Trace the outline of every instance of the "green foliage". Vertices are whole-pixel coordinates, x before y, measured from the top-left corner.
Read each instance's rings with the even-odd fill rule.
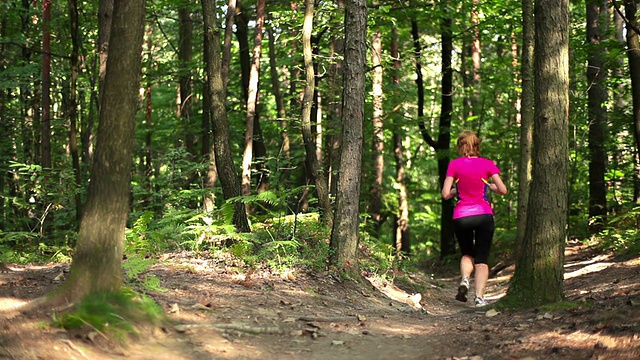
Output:
[[[607,227],[598,235],[599,246],[606,251],[613,251],[619,254],[625,255],[636,256],[640,251],[640,206],[636,206],[628,209],[623,209],[616,215],[610,217]]]
[[[229,251],[246,262],[253,265],[264,264],[278,271],[284,271],[300,266],[305,266],[315,270],[325,269],[329,253],[329,231],[318,219],[318,213],[283,216],[261,224],[257,224],[251,237],[242,240],[232,245]]]
[[[122,288],[120,292],[110,293],[94,293],[84,298],[71,313],[58,316],[54,314],[52,324],[55,326],[67,329],[76,329],[87,327],[112,340],[116,340],[123,345],[130,338],[135,338],[139,336],[143,327],[159,325],[163,320],[163,309],[151,299],[143,295],[135,293],[131,288]]]

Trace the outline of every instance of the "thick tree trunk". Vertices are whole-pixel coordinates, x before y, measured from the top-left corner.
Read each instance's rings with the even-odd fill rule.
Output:
[[[342,271],[355,277],[359,276],[358,258],[359,228],[360,220],[359,203],[361,179],[361,170],[362,154],[366,67],[367,39],[367,24],[368,12],[366,0],[347,0],[345,8],[345,48],[343,90],[343,118],[342,149],[340,159],[340,174],[337,191],[335,217],[331,234],[330,244],[332,251],[331,264]]]
[[[218,174],[222,187],[223,195],[226,200],[237,197],[241,195],[240,180],[233,161],[233,155],[230,143],[230,131],[226,113],[225,100],[225,88],[222,76],[222,64],[220,50],[219,30],[216,23],[215,8],[213,0],[201,0],[203,11],[205,41],[204,42],[204,60],[208,79],[207,83],[213,121],[213,146],[215,154],[215,162]],[[234,204],[234,211],[233,224],[238,232],[251,232],[244,203],[237,200]]]
[[[589,134],[588,138],[589,160],[589,229],[592,234],[600,233],[606,223],[607,206],[606,201],[606,185],[605,181],[606,165],[605,135],[607,131],[607,113],[604,105],[607,96],[604,83],[607,70],[602,67],[604,63],[602,51],[602,20],[607,20],[602,18],[601,10],[605,10],[604,16],[609,15],[603,7],[604,0],[587,0],[586,5],[588,56],[587,79],[589,83],[588,94]]]
[[[516,264],[516,271],[505,301],[512,306],[528,308],[559,301],[563,299],[564,247],[566,236],[568,199],[569,145],[569,11],[569,1],[538,0],[535,4],[535,79],[536,85],[533,166],[531,189],[525,238],[521,255]]]
[[[145,0],[115,0],[114,5],[114,15],[111,45],[101,109],[96,150],[85,212],[80,226],[77,245],[69,276],[58,293],[53,298],[52,302],[75,302],[89,293],[119,291],[122,283],[122,253],[126,222],[128,217],[133,150],[135,118],[141,69],[141,50],[144,28]]]

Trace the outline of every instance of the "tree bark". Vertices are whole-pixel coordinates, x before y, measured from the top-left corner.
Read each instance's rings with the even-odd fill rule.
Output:
[[[384,149],[383,104],[383,90],[382,86],[383,76],[383,69],[381,60],[382,46],[382,34],[378,31],[374,33],[372,40],[372,63],[373,71],[372,84],[373,106],[373,114],[372,161],[373,171],[370,180],[371,185],[370,192],[369,208],[368,211],[371,217],[373,236],[377,237],[381,226],[383,222],[382,205],[382,198],[384,167]]]
[[[194,159],[201,153],[197,148],[198,139],[197,141],[198,128],[192,116],[192,101],[193,101],[191,64],[193,57],[193,28],[190,7],[182,4],[178,10],[179,18],[179,35],[178,58],[179,62],[178,79],[179,84],[177,117],[179,118],[183,128],[185,145],[187,151]]]
[[[51,169],[52,165],[51,160],[51,98],[50,94],[51,82],[51,35],[50,31],[51,15],[51,0],[43,0],[43,22],[42,55],[42,96],[41,141],[41,164],[44,169]]]
[[[257,0],[256,26],[255,31],[253,49],[253,60],[251,64],[249,78],[246,107],[246,127],[244,139],[245,146],[244,149],[242,167],[242,177],[241,186],[243,195],[247,196],[251,194],[251,180],[252,178],[251,173],[254,151],[254,137],[256,134],[257,106],[259,99],[259,90],[260,64],[262,52],[262,42],[264,26],[265,12],[265,0]]]
[[[603,66],[603,58],[601,41],[602,32],[602,17],[601,10],[605,10],[603,16],[608,16],[602,0],[587,0],[586,5],[588,57],[587,78],[589,83],[588,92],[589,136],[588,134],[589,162],[589,229],[592,234],[596,234],[603,230],[606,220],[607,209],[606,196],[606,185],[605,181],[606,165],[605,135],[607,131],[607,112],[604,106],[607,96],[604,82],[607,70]]]
[[[141,69],[141,50],[144,28],[145,0],[115,0],[114,5],[114,17],[112,31],[112,42],[105,80],[98,132],[98,138],[85,212],[80,226],[77,245],[69,276],[58,293],[50,300],[55,304],[61,302],[76,302],[89,293],[119,291],[122,283],[122,254],[126,223],[129,212],[129,204],[133,151],[135,118],[138,102],[138,92]]]
[[[625,0],[625,13],[627,20],[627,53],[631,83],[633,110],[632,127],[634,130],[634,134],[636,149],[636,165],[634,191],[634,199],[636,204],[640,204],[640,36],[636,30],[639,24],[637,12],[637,3],[633,0]]]
[[[215,162],[225,201],[241,195],[240,180],[233,161],[233,155],[230,143],[230,130],[226,114],[225,99],[225,87],[223,83],[222,72],[221,49],[219,35],[219,30],[216,23],[215,8],[213,0],[201,0],[203,11],[205,41],[204,42],[204,60],[208,79],[207,83],[213,121],[213,145],[215,156]],[[247,216],[245,206],[241,201],[234,201],[234,209],[233,224],[238,232],[251,232]]]
[[[70,58],[71,71],[70,82],[69,107],[68,111],[69,123],[69,149],[71,154],[76,188],[80,188],[82,181],[82,175],[80,165],[79,152],[77,138],[77,82],[80,69],[80,61],[79,50],[81,43],[80,39],[79,26],[78,8],[76,0],[69,0],[68,6],[69,12],[71,29],[70,29],[72,44],[72,50]],[[76,220],[79,225],[82,214],[82,204],[81,195],[78,190],[74,196],[75,200],[76,214]]]
[[[564,254],[564,245],[566,238],[568,199],[569,143],[569,1],[540,0],[535,2],[535,79],[536,85],[533,165],[531,189],[523,253],[518,259],[514,277],[505,302],[514,307],[529,308],[562,300],[563,296]]]
[[[393,127],[393,134],[394,152],[396,172],[396,181],[398,202],[398,206],[395,217],[394,232],[394,241],[396,253],[402,252],[408,254],[410,250],[409,223],[409,214],[408,191],[406,176],[404,156],[404,149],[402,141],[403,136],[400,125],[396,123]],[[399,92],[400,77],[399,76],[401,66],[398,39],[398,31],[395,27],[392,32],[391,56],[393,60],[393,71],[392,80],[396,92]]]
[[[301,128],[306,152],[306,158],[309,165],[312,178],[315,183],[322,221],[331,228],[333,219],[328,194],[328,180],[326,172],[324,171],[316,153],[316,143],[311,128],[311,114],[315,91],[315,74],[313,66],[313,59],[311,45],[311,40],[312,26],[314,14],[314,0],[305,0],[305,13],[302,36],[304,63],[306,78],[302,108]]]
[[[443,17],[441,21],[441,38],[442,48],[441,52],[442,64],[442,77],[441,84],[442,88],[441,101],[441,112],[439,122],[439,134],[437,144],[434,148],[437,152],[438,164],[438,177],[440,188],[442,188],[450,159],[449,151],[450,145],[451,135],[450,131],[453,108],[453,73],[452,64],[453,46],[452,19],[445,7],[443,9]],[[441,205],[442,211],[440,235],[440,258],[443,259],[456,253],[456,248],[453,233],[453,224],[452,220],[453,212],[453,205],[452,201],[441,198]]]
[[[522,86],[520,113],[520,160],[518,174],[519,183],[518,184],[517,227],[515,250],[516,257],[522,254],[523,245],[526,227],[527,212],[531,179],[532,158],[532,147],[533,127],[535,114],[534,109],[535,98],[534,85],[534,56],[535,34],[534,11],[534,4],[533,0],[522,0],[522,16],[523,20],[522,39],[521,70],[521,88]]]
[[[343,103],[342,110],[343,118],[342,149],[340,159],[340,174],[337,187],[335,217],[331,234],[330,246],[333,251],[330,260],[332,265],[346,273],[355,277],[359,276],[358,256],[359,230],[360,219],[359,206],[363,136],[367,41],[367,24],[368,12],[366,0],[350,0],[345,2],[345,48],[343,90]]]
[[[440,24],[441,34],[441,47],[442,71],[441,84],[442,88],[441,99],[441,112],[439,122],[439,132],[437,141],[433,140],[428,131],[423,120],[424,114],[424,87],[420,62],[421,52],[420,39],[416,20],[412,20],[412,34],[414,45],[414,56],[416,64],[418,95],[418,124],[423,140],[436,151],[438,164],[438,181],[440,188],[442,187],[449,161],[451,115],[453,110],[453,103],[452,99],[453,85],[452,56],[453,48],[452,44],[453,36],[451,28],[452,21],[445,6],[443,6],[443,17]],[[441,260],[456,253],[455,248],[452,217],[453,213],[453,201],[441,199],[441,205],[442,213],[440,227],[440,254]]]

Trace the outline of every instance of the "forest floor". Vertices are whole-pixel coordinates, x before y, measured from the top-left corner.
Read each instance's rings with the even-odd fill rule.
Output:
[[[205,253],[166,253],[147,273],[158,277],[164,290],[147,294],[164,308],[170,321],[125,346],[118,345],[90,330],[70,332],[51,326],[53,314],[49,312],[26,315],[19,312],[19,305],[59,287],[68,264],[25,265],[8,265],[8,270],[0,274],[0,359],[173,359],[506,359],[640,359],[640,257],[622,259],[596,252],[580,244],[567,245],[565,272],[565,294],[568,301],[588,305],[552,310],[503,311],[474,308],[471,301],[464,303],[453,300],[459,279],[456,266],[425,269],[425,274],[403,274],[403,285],[386,283],[372,278],[362,283],[336,279],[326,274],[274,274],[259,270],[245,272],[231,260]],[[487,296],[491,303],[504,295],[513,271],[510,265],[490,279]]]

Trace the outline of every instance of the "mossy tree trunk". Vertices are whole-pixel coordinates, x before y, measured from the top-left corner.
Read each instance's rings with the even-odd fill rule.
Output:
[[[535,54],[535,81],[537,89],[535,97],[535,110],[533,168],[526,229],[521,256],[517,260],[514,278],[504,302],[509,306],[530,308],[545,304],[561,301],[563,297],[564,251],[567,229],[569,151],[569,93],[569,51],[569,2],[565,0],[560,1],[540,0],[535,3],[535,29],[536,33]]]
[[[81,222],[76,249],[69,275],[62,287],[53,298],[55,302],[75,302],[90,293],[118,291],[122,283],[122,253],[126,222],[129,212],[130,189],[134,138],[135,115],[138,107],[137,97],[141,70],[141,52],[144,27],[145,0],[116,0],[114,4],[114,14],[106,76],[104,85],[95,153],[85,212]]]

